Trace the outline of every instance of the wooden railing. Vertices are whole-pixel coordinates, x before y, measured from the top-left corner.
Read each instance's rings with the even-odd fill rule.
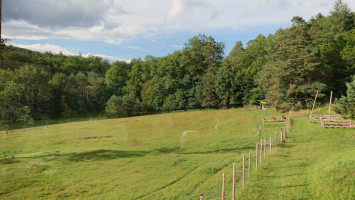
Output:
[[[278,119],[275,117],[271,117],[271,119],[266,119],[263,115],[262,117],[263,125],[270,124],[274,124],[287,123],[287,118],[284,116],[278,118],[280,119]]]
[[[322,119],[327,120],[345,120],[339,115],[329,115],[315,114],[311,115],[313,114],[309,115],[309,119],[311,123],[314,122],[321,122]]]
[[[321,119],[321,126],[324,128],[355,128],[355,125],[353,121],[352,120],[348,120],[340,119],[342,120],[334,119]]]

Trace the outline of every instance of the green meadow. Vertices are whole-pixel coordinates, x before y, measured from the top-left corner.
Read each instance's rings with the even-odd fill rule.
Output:
[[[0,132],[0,199],[198,199],[202,193],[205,199],[221,199],[222,173],[226,173],[226,199],[232,199],[232,164],[236,163],[237,186],[236,187],[237,199],[353,199],[355,195],[355,129],[322,129],[320,124],[310,123],[305,112],[294,112],[291,121],[291,128],[285,143],[277,143],[259,165],[259,169],[255,169],[255,144],[263,138],[267,139],[277,131],[278,140],[280,128],[284,128],[284,124],[262,126],[261,115],[266,117],[288,115],[271,110],[264,111],[243,109],[231,109],[227,110],[215,110],[193,111],[114,119],[94,119],[83,121],[54,124]],[[246,185],[243,189],[241,183],[242,165],[242,155],[247,153],[252,149],[251,176],[246,178]]]

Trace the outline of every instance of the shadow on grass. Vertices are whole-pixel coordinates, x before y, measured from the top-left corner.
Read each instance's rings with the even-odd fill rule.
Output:
[[[293,144],[287,143],[281,143],[277,145],[279,146],[277,147],[281,147],[285,149],[291,148],[297,145]]]
[[[247,155],[248,150],[252,148],[252,146],[242,146],[244,147],[228,148],[224,148],[216,149],[208,151],[205,151],[201,152],[203,151],[198,152],[200,151],[192,152],[182,152],[178,154],[204,154],[221,153],[237,152],[241,153],[239,152],[245,152]]]
[[[289,165],[275,166],[270,167],[271,169],[275,168],[273,169],[289,168],[303,168],[307,166],[309,166],[309,164],[297,164],[293,165]]]
[[[36,156],[23,157],[19,159],[42,159],[48,161],[52,160],[61,161],[79,162],[86,161],[101,161],[118,159],[125,158],[129,158],[140,157],[144,156],[149,153],[148,152],[140,151],[129,151],[109,150],[92,150],[94,151],[89,151],[77,153],[76,152],[65,154],[59,154],[57,153],[44,155]]]
[[[124,158],[140,157],[144,156],[147,152],[139,151],[128,151],[108,150],[93,150],[95,151],[91,151],[79,153],[73,153],[68,155],[68,160],[71,161],[75,162],[79,162],[87,160],[93,161],[110,160]]]
[[[290,185],[275,187],[280,189],[284,188],[288,188],[299,187],[305,187],[310,185],[308,184],[298,184],[294,185]]]
[[[32,124],[27,126],[25,129],[28,128],[32,128],[44,126],[49,125],[66,124],[64,123],[79,122],[95,120],[102,120],[107,119],[106,117],[100,114],[87,114],[85,115],[79,115],[75,117],[65,118],[56,118],[45,120],[37,120]],[[0,131],[4,131],[4,132],[8,131],[9,133],[12,131],[23,129],[22,124],[20,123],[11,123],[13,124],[9,124],[7,128],[0,128]]]
[[[297,173],[295,174],[281,175],[267,175],[264,177],[271,178],[278,178],[285,177],[298,176],[302,176],[306,174],[302,173]]]
[[[152,151],[155,153],[161,154],[170,153],[177,153],[179,149],[179,147],[161,147],[163,148],[159,148]]]
[[[19,159],[42,159],[47,161],[54,160],[61,161],[59,160],[72,162],[93,161],[101,161],[128,158],[142,157],[148,155],[157,155],[170,154],[172,153],[184,155],[195,154],[206,154],[219,153],[238,152],[243,151],[250,148],[246,146],[246,147],[233,148],[225,149],[218,149],[202,152],[179,152],[179,148],[176,147],[172,148],[168,148],[168,147],[156,149],[152,151],[132,151],[112,150],[108,150],[102,149],[76,153],[76,152],[64,154],[54,153],[44,155],[34,156],[24,156]]]

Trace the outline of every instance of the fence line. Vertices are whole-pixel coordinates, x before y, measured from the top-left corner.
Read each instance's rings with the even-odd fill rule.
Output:
[[[236,180],[236,173],[235,175],[236,169],[236,165],[237,164],[233,163],[233,178],[232,182],[233,180],[232,191],[232,200],[235,200],[235,190],[236,186],[235,188]]]
[[[266,145],[268,144],[269,146],[269,151],[272,152],[273,148],[272,149],[272,145],[276,146],[277,144],[277,139],[276,130],[275,133],[275,139],[273,143],[272,139],[272,135],[270,135],[270,139],[267,143],[266,138],[260,140],[260,143],[256,143],[255,149],[256,147],[255,154],[256,168],[257,170],[259,165],[258,161],[259,159],[261,164],[262,160],[262,156],[264,155],[264,160],[266,157]],[[233,163],[232,192],[232,200],[236,200],[236,165],[237,164]],[[246,177],[246,164],[245,159],[246,155],[244,154],[243,153],[242,160],[242,188],[245,188],[246,182],[245,175]],[[225,198],[225,186],[226,182],[225,173],[223,173],[222,176],[222,200],[226,199]],[[253,150],[249,149],[248,170],[248,177],[252,176],[251,175],[251,159],[252,151]],[[287,134],[286,127],[284,130],[280,129],[281,136],[280,134],[280,142],[284,142],[287,138],[286,136]],[[201,195],[200,199],[202,198],[203,200],[203,196]],[[259,146],[260,144],[260,148],[259,150]]]
[[[352,120],[348,120],[344,119],[339,115],[321,115],[323,114],[317,115],[311,115],[313,114],[309,115],[309,119],[311,123],[317,123],[319,122],[321,124],[322,128],[355,128],[354,122]]]
[[[226,199],[225,198],[225,173],[223,173],[222,184],[222,200]]]
[[[287,118],[285,116],[281,116],[279,120],[275,117],[271,117],[271,119],[266,119],[263,115],[262,118],[263,126],[265,126],[267,124],[280,124],[287,123]]]
[[[255,168],[257,169],[261,165],[262,159],[263,154],[265,159],[267,155],[266,152],[266,146],[268,143],[270,154],[274,148],[272,148],[272,146],[276,147],[278,142],[277,141],[277,134],[275,130],[274,141],[272,141],[272,135],[270,135],[270,138],[268,142],[267,142],[266,138],[262,139],[260,139],[260,143],[256,143],[255,150]],[[290,127],[291,109],[289,117],[286,122],[288,126],[283,129],[280,129],[280,142],[283,143],[287,138],[288,128]],[[236,200],[236,163],[233,163],[232,192],[232,200]],[[245,154],[243,154],[242,161],[242,188],[245,188],[246,182],[245,177],[246,173],[245,158]],[[222,176],[222,200],[226,199],[225,198],[225,188],[226,180],[225,173],[223,173]],[[252,151],[253,150],[249,149],[248,168],[248,177],[251,177],[251,167]],[[203,200],[203,196],[201,193],[200,200]],[[259,147],[260,144],[260,149]]]
[[[250,177],[251,173],[251,148],[249,151],[249,158],[248,162],[249,160],[248,165],[248,177]]]

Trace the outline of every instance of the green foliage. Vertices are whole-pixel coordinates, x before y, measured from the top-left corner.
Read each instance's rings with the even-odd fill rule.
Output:
[[[349,10],[346,4],[341,1],[337,1],[330,16],[325,17],[320,14],[313,18],[308,22],[299,17],[292,18],[292,27],[282,30],[277,31],[274,36],[269,36],[267,45],[265,49],[268,49],[268,56],[257,76],[256,82],[258,86],[257,91],[261,92],[261,97],[264,96],[279,109],[287,110],[294,106],[297,108],[309,108],[311,98],[317,89],[320,91],[319,101],[325,101],[324,94],[333,91],[338,96],[345,91],[345,82],[354,72],[346,61],[352,59],[348,56],[353,54],[345,52],[352,52],[352,41],[350,32],[345,32],[353,29],[354,16]]]
[[[90,56],[87,58],[85,58],[80,55],[78,56],[70,56],[66,58],[61,67],[65,72],[69,74],[73,73],[89,71],[97,73],[105,73],[106,71],[109,67],[109,63],[106,61],[104,61],[100,58],[92,56]]]
[[[307,97],[310,97],[310,94],[317,90],[321,91],[325,87],[321,82],[323,77],[318,75],[321,71],[321,64],[318,58],[318,51],[312,44],[308,34],[307,35],[308,27],[303,19],[299,17],[294,17],[292,21],[294,26],[287,30],[279,30],[275,35],[274,47],[276,50],[274,54],[275,59],[265,66],[271,67],[270,71],[265,68],[259,73],[270,73],[266,76],[268,79],[268,84],[270,87],[267,91],[267,98],[279,109],[289,110],[294,105],[300,102],[301,107],[305,105]]]
[[[114,95],[110,98],[106,104],[105,112],[108,117],[127,117],[141,114],[142,108],[142,106],[140,100],[136,97],[134,93],[130,93],[120,97]]]
[[[347,92],[345,82],[349,82],[355,70],[355,38],[354,23],[355,15],[343,1],[337,0],[329,16],[319,14],[307,21],[297,16],[291,20],[292,26],[267,36],[259,35],[245,45],[238,41],[228,56],[224,57],[224,43],[216,41],[213,37],[200,34],[190,38],[182,49],[160,58],[147,56],[143,59],[134,59],[129,63],[118,61],[111,64],[100,58],[92,56],[65,56],[61,53],[56,55],[49,52],[41,53],[2,44],[2,69],[0,69],[0,120],[4,124],[16,122],[21,117],[15,114],[25,106],[29,107],[31,117],[36,120],[59,117],[73,117],[78,115],[104,112],[111,97],[120,98],[123,111],[116,113],[111,109],[107,112],[109,116],[127,116],[179,110],[211,108],[228,108],[256,104],[265,99],[277,108],[282,110],[310,108],[316,91],[320,91],[318,99],[321,104],[329,99],[326,94],[333,90],[335,98],[339,98]],[[133,112],[126,105],[136,105],[140,108]]]
[[[343,41],[344,47],[341,51],[340,54],[341,55],[343,60],[347,63],[347,71],[352,72],[354,72],[355,70],[355,30],[353,30],[351,31],[342,33],[339,38]]]
[[[22,107],[22,106],[19,100],[19,97],[24,90],[24,85],[22,84],[16,83],[14,79],[14,74],[7,70],[0,70],[0,106],[1,110],[0,114],[1,116],[0,120],[4,124],[10,122],[16,122],[18,118],[17,114],[16,116],[16,111]]]
[[[165,111],[180,110],[198,108],[204,108],[217,107],[218,103],[215,90],[214,83],[215,76],[222,63],[224,44],[214,41],[213,37],[208,37],[204,35],[199,35],[190,39],[183,50],[175,52],[165,57],[159,59],[153,67],[151,67],[151,83],[150,88],[146,89],[145,97],[141,96],[145,104],[157,111]]]
[[[22,124],[23,128],[25,128],[29,125],[33,124],[33,120],[31,116],[31,111],[29,107],[27,106],[25,106],[21,108],[16,110],[17,122],[20,122]]]
[[[219,68],[215,77],[214,83],[214,87],[216,92],[217,98],[218,98],[220,102],[220,106],[225,107],[235,106],[238,104],[237,93],[238,92],[234,79],[236,72],[236,71],[233,67],[226,65],[222,66],[224,67]]]
[[[15,82],[24,86],[24,89],[20,97],[20,101],[23,106],[28,106],[31,111],[33,116],[37,118],[40,113],[45,113],[50,100],[51,100],[51,96],[50,91],[48,86],[49,78],[44,71],[38,69],[34,66],[25,65],[14,71],[16,75],[14,80]]]
[[[339,100],[335,102],[335,111],[340,114],[344,117],[346,118],[350,118],[355,119],[355,76],[353,76],[351,82],[346,83],[347,89],[347,94],[346,96],[342,96]]]
[[[114,95],[107,101],[105,110],[107,117],[114,117],[123,116],[124,110],[122,109],[122,105],[123,103],[122,98],[118,97]]]
[[[107,70],[105,80],[105,82],[109,89],[111,90],[112,94],[118,95],[122,95],[123,93],[123,88],[125,85],[128,78],[128,74],[130,69],[130,65],[127,63],[122,61],[118,61],[114,63],[113,63],[109,70]]]
[[[329,18],[328,27],[327,26],[330,35],[337,36],[335,35],[340,34],[343,32],[351,30],[355,27],[355,20],[354,22],[355,17],[354,13],[352,13],[348,5],[341,0],[337,0],[334,4],[334,7],[330,14],[331,14]]]

